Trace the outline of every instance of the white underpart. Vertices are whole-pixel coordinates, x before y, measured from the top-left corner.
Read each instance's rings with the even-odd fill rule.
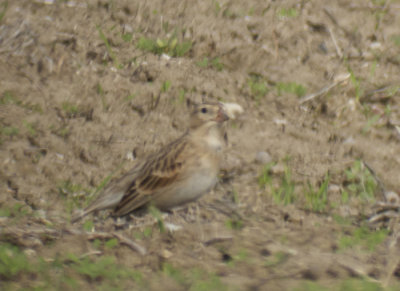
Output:
[[[164,195],[159,196],[159,198],[154,201],[155,206],[161,208],[170,209],[196,200],[206,193],[214,187],[217,181],[216,173],[213,173],[204,169],[199,171],[184,182],[184,184],[181,184],[172,197]]]
[[[220,133],[215,131],[212,128],[206,139],[206,142],[209,147],[213,150],[214,150],[218,152],[222,150],[223,142],[221,139]]]
[[[190,185],[188,188],[181,192],[181,197],[180,197],[182,202],[188,202],[193,201],[197,199],[210,190],[214,187],[217,181],[217,177],[214,173],[210,173],[206,171],[201,171],[191,177],[187,183]]]
[[[236,103],[222,103],[225,113],[227,114],[230,119],[236,119],[236,117],[244,112],[243,107]]]

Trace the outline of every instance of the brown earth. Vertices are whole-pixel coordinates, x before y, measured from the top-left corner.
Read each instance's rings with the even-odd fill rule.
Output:
[[[5,12],[0,23],[0,158],[1,240],[18,246],[32,263],[61,261],[61,266],[48,270],[48,277],[32,271],[6,276],[0,272],[4,287],[11,289],[38,287],[45,289],[104,288],[167,290],[232,290],[321,290],[321,287],[364,290],[369,283],[375,291],[388,286],[400,288],[399,243],[396,217],[383,225],[366,225],[375,202],[384,199],[379,187],[374,187],[375,199],[363,200],[356,194],[345,202],[343,196],[350,183],[365,187],[362,177],[371,177],[364,163],[372,168],[387,190],[400,190],[400,100],[400,1],[156,1],[33,1],[15,0],[1,3]],[[229,143],[219,185],[197,203],[164,217],[164,222],[180,226],[181,230],[161,232],[151,213],[117,223],[105,213],[87,217],[84,223],[70,225],[71,214],[88,203],[96,189],[110,174],[117,176],[132,167],[135,161],[180,135],[185,130],[190,104],[203,98],[239,103],[246,113],[228,125]],[[86,276],[70,266],[69,254],[86,256],[95,262],[103,257],[114,257],[117,265],[141,274],[142,279],[124,278],[109,282],[105,276]],[[285,189],[281,180],[290,169],[296,200],[288,205],[274,201],[270,185],[260,187],[259,178],[269,158],[275,164],[269,172],[273,186]],[[175,55],[171,41],[162,55],[144,50],[138,45],[143,38],[192,43],[189,51]],[[311,209],[305,195],[308,183],[318,190],[329,172],[328,202],[322,210]],[[343,247],[343,238],[352,238],[361,228],[372,236],[380,231],[387,236],[369,249],[367,235],[350,247]],[[134,241],[146,248],[147,254],[142,256],[124,244],[121,237]],[[119,247],[93,244],[93,237],[108,242],[115,232],[119,237]],[[334,83],[328,92],[303,103],[299,97],[317,92]],[[361,177],[353,181],[345,174],[361,164]],[[337,85],[335,79],[349,73],[350,77]],[[266,160],[256,161],[260,152],[265,152]],[[62,282],[63,275],[73,279],[75,283]],[[194,278],[195,269],[205,274]]]

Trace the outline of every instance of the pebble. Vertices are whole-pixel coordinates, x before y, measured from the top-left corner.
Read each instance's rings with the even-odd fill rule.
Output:
[[[182,226],[170,223],[165,223],[165,226],[168,231],[172,232],[177,231],[182,229]]]
[[[390,191],[385,193],[385,197],[387,201],[388,202],[392,204],[399,204],[400,202],[400,197],[397,193],[393,191]]]
[[[127,24],[124,24],[124,33],[133,33],[133,29],[131,25]]]
[[[278,164],[274,166],[271,169],[271,173],[275,175],[280,175],[285,173],[285,166],[282,164]]]
[[[173,253],[168,250],[164,249],[161,254],[161,255],[164,259],[168,259],[168,258],[172,257]]]
[[[334,184],[330,184],[328,187],[328,192],[337,194],[341,193],[341,187],[338,185]]]
[[[271,156],[268,152],[262,151],[261,151],[257,153],[255,157],[255,160],[257,163],[264,164],[270,163],[272,161],[272,157]]]

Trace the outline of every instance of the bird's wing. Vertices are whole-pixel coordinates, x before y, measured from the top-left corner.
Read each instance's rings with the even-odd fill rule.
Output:
[[[139,173],[143,163],[137,163],[134,167],[120,178],[116,180],[112,181],[104,188],[96,199],[87,207],[82,211],[77,212],[72,218],[71,221],[72,223],[76,222],[92,212],[107,209],[113,208],[119,203],[127,189],[129,188],[131,183],[135,180]]]
[[[185,161],[183,153],[187,151],[188,145],[188,140],[184,136],[165,147],[162,151],[148,158],[137,175],[126,190],[122,198],[115,208],[114,213],[115,216],[122,216],[152,201],[156,195],[163,193],[163,190],[168,188],[182,176],[182,172],[185,167]]]

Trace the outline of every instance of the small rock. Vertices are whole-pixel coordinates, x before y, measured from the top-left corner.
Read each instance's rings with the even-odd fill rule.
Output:
[[[126,159],[129,161],[134,161],[136,157],[135,157],[133,152],[132,151],[128,151],[126,155]]]
[[[400,204],[400,197],[396,192],[390,191],[385,193],[385,197],[387,201],[388,202],[392,204]]]
[[[165,223],[165,226],[168,231],[172,232],[177,231],[183,228],[182,227],[182,226],[170,223]]]
[[[272,161],[272,157],[271,156],[268,152],[262,151],[261,151],[256,154],[255,160],[257,163],[264,164],[270,163]]]
[[[347,138],[343,141],[343,144],[355,144],[355,139],[351,136]]]
[[[348,102],[348,106],[350,110],[354,112],[357,108],[356,105],[356,103],[354,99],[350,99]]]
[[[168,61],[172,58],[168,55],[164,53],[161,55],[161,57],[162,59]]]
[[[271,169],[271,173],[277,175],[283,174],[285,171],[285,166],[282,164],[278,164],[274,166]]]
[[[59,153],[56,153],[56,157],[60,160],[64,160],[64,155]]]
[[[129,33],[133,33],[133,29],[132,26],[128,25],[130,24],[125,24],[124,27],[124,33],[127,33],[125,34]]]
[[[276,118],[272,120],[274,121],[273,122],[277,125],[285,125],[287,124],[287,120],[285,119],[280,119]]]
[[[382,44],[379,42],[373,42],[370,44],[370,48],[373,49],[378,50],[382,49]]]
[[[341,187],[338,185],[334,184],[330,184],[328,187],[328,192],[334,194],[334,193],[337,194],[341,192]]]
[[[166,259],[170,258],[173,254],[173,253],[168,250],[164,249],[161,254],[162,257]]]

